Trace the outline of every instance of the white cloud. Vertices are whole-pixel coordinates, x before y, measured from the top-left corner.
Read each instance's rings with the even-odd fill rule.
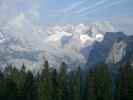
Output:
[[[17,27],[22,28],[25,20],[25,16],[24,13],[22,13],[20,14],[13,19],[14,20],[9,21],[9,23],[7,24],[15,26],[17,29]]]
[[[37,45],[42,41],[38,41],[42,35],[42,30],[40,26],[38,25],[40,17],[39,10],[39,0],[2,0],[0,4],[0,30],[4,31],[4,32],[16,37],[20,39],[24,42],[25,42],[24,44],[32,43],[33,44]],[[32,35],[32,39],[31,37]],[[22,8],[19,8],[20,7]]]
[[[39,0],[3,0],[1,1],[0,2],[0,26],[2,26],[2,25],[7,23],[11,20],[13,19],[22,13],[23,13],[31,17],[32,15],[32,19],[34,16],[34,20],[39,19]]]

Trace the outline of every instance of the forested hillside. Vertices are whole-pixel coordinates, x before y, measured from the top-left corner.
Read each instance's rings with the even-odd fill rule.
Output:
[[[133,98],[133,69],[129,64],[123,65],[122,64],[118,71],[117,69],[117,74],[115,75],[115,79],[111,74],[113,74],[108,70],[108,66],[104,64],[98,65],[93,68],[94,69],[84,70],[79,67],[76,70],[70,71],[67,70],[67,65],[64,63],[61,64],[59,70],[53,69],[49,67],[49,65],[48,61],[45,61],[42,71],[36,74],[32,71],[28,71],[25,69],[26,65],[23,65],[21,69],[17,69],[11,65],[8,65],[5,69],[0,71],[0,100],[132,100]]]

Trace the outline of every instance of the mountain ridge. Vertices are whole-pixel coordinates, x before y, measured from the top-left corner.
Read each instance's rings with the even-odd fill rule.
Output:
[[[44,37],[41,38],[44,38],[38,41],[43,41],[41,42],[43,43],[37,42],[40,44],[34,47],[35,46],[26,45],[31,43],[24,44],[21,40],[21,39],[8,35],[9,39],[5,41],[0,43],[0,47],[4,49],[3,50],[3,52],[1,48],[0,53],[1,58],[0,63],[4,57],[8,63],[14,64],[15,62],[23,64],[24,63],[28,64],[28,66],[33,66],[31,65],[37,66],[38,64],[42,64],[43,60],[47,60],[50,62],[50,66],[58,66],[63,62],[67,63],[70,69],[74,69],[73,66],[82,66],[89,63],[93,65],[93,61],[96,65],[96,63],[104,62],[103,61],[108,62],[107,58],[112,59],[109,57],[107,57],[114,43],[115,39],[119,39],[120,40],[122,39],[128,41],[125,39],[129,36],[127,36],[122,32],[115,32],[114,28],[107,22],[102,23],[95,23],[89,26],[89,25],[80,24],[75,26],[69,25],[63,26],[53,27],[49,29]],[[4,39],[4,37],[6,37],[4,32],[0,32],[0,39]],[[99,61],[96,59],[99,55],[102,58],[98,58],[102,61]],[[33,42],[32,44],[35,45],[36,43]],[[132,41],[132,38],[130,37]],[[131,50],[128,51],[131,52]],[[112,31],[110,32],[107,31]]]

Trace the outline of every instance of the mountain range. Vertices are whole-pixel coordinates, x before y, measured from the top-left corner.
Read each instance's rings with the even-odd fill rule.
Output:
[[[28,66],[27,69],[37,69],[41,67],[37,67],[35,66],[40,66],[43,62],[44,60],[48,60],[50,64],[51,67],[59,68],[59,65],[63,62],[67,63],[70,69],[74,69],[75,67],[82,66],[92,66],[99,63],[115,64],[122,63],[130,62],[131,64],[133,61],[133,36],[128,36],[126,35],[122,32],[117,32],[109,22],[101,22],[99,23],[95,23],[87,25],[83,24],[75,25],[64,25],[60,26],[58,25],[50,27],[45,31],[40,34],[44,33],[43,34],[45,35],[38,36],[36,40],[33,34],[32,40],[35,40],[33,41],[28,40],[30,41],[25,40],[25,38],[18,37],[14,37],[14,36],[8,33],[1,31],[0,32],[0,65],[13,64],[20,67],[24,63]],[[39,35],[40,33],[36,33],[36,35],[38,34]],[[30,39],[31,37],[27,38]]]

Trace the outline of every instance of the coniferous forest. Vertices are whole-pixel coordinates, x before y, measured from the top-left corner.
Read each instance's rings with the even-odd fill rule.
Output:
[[[61,64],[59,70],[53,69],[49,67],[48,61],[45,61],[42,71],[40,73],[36,74],[30,71],[26,71],[26,67],[24,64],[21,69],[17,69],[11,65],[8,65],[4,70],[0,71],[0,100],[133,100],[133,69],[130,65],[126,64],[127,65],[122,65],[118,70],[116,76],[113,76],[109,70],[107,65],[103,64],[99,65],[93,69],[85,70],[79,67],[75,70],[67,72],[67,65],[64,63]]]

